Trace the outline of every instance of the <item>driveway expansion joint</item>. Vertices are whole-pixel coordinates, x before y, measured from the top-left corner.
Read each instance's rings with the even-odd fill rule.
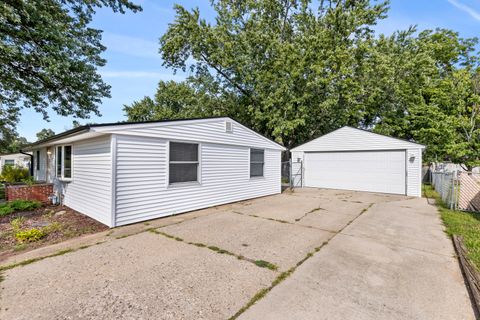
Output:
[[[205,248],[215,252],[219,254],[224,254],[235,257],[239,260],[246,261],[252,263],[258,267],[268,269],[274,272],[278,272],[278,266],[274,264],[264,260],[260,259],[252,259],[229,251],[215,246],[197,242],[190,242],[185,240],[181,238],[152,228],[149,231],[156,234],[161,235],[170,239],[185,243],[186,244],[195,246],[201,248]]]
[[[269,287],[262,289],[255,294],[250,301],[232,316],[228,320],[235,320],[245,312],[258,301],[265,297],[270,291],[285,280],[296,271],[296,269],[318,252],[324,247],[333,239],[358,218],[372,207],[375,203],[371,203],[368,207],[361,210],[361,212],[357,215],[338,231],[333,233],[335,234],[327,240],[323,242],[320,246],[315,248],[314,251],[308,253],[304,258],[297,262],[295,266],[280,274],[272,283]],[[245,214],[239,213],[234,211],[235,213],[244,215]],[[262,217],[255,216],[255,217],[262,218]]]
[[[300,227],[309,229],[313,229],[326,232],[334,234],[338,232],[336,231],[325,229],[320,228],[312,226],[308,226],[295,223],[284,220],[282,220],[270,218],[263,217],[255,215],[247,214],[237,211],[232,211],[232,213],[248,217],[256,218],[280,223],[292,225]]]

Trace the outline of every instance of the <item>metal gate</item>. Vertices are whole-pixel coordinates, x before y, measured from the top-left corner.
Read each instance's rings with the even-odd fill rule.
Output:
[[[287,188],[293,188],[302,187],[303,181],[302,177],[303,171],[303,165],[302,161],[299,161],[290,159],[290,161],[286,161],[282,162],[281,172],[282,178],[282,187]]]

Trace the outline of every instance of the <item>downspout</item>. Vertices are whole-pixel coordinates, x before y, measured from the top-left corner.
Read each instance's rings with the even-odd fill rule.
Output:
[[[32,154],[26,153],[21,150],[19,152],[22,154],[26,155],[30,157],[30,163],[29,167],[30,175],[31,176],[33,177],[34,175],[34,164],[33,162],[34,158]]]

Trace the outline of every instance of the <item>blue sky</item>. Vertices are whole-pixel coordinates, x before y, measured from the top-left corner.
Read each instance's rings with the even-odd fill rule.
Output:
[[[105,67],[100,70],[105,82],[112,86],[111,92],[112,98],[104,100],[100,108],[103,117],[93,117],[88,120],[79,119],[80,123],[91,122],[114,122],[126,119],[122,110],[124,104],[129,104],[146,96],[154,95],[159,80],[184,80],[185,74],[174,75],[172,71],[162,67],[162,61],[158,52],[158,39],[166,31],[169,22],[173,21],[174,17],[173,4],[178,3],[188,8],[199,7],[202,16],[209,18],[213,16],[213,12],[209,5],[209,1],[188,1],[132,0],[141,4],[144,10],[136,14],[128,13],[124,15],[111,13],[108,9],[98,11],[93,23],[94,27],[104,30],[103,41],[107,48],[103,55],[108,61]],[[412,25],[418,25],[419,30],[439,27],[452,29],[458,31],[462,37],[480,36],[480,0],[391,0],[389,17],[379,23],[376,29],[379,33],[391,34],[394,30],[405,29]],[[50,122],[44,121],[40,115],[31,110],[24,110],[20,122],[17,127],[19,134],[31,141],[37,140],[35,134],[43,128],[50,128],[59,133],[72,128],[72,118],[58,116],[50,112]]]

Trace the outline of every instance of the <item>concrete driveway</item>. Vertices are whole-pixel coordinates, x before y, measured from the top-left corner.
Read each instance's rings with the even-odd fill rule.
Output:
[[[89,239],[89,246],[83,246],[81,240],[68,244],[73,251],[20,266],[11,266],[3,271],[0,294],[0,319],[230,319],[446,319],[474,319],[469,297],[450,241],[445,234],[435,208],[427,204],[426,200],[389,195],[334,190],[302,189],[294,192],[232,204],[117,229],[99,239]],[[39,258],[49,250],[27,253],[23,258]]]

